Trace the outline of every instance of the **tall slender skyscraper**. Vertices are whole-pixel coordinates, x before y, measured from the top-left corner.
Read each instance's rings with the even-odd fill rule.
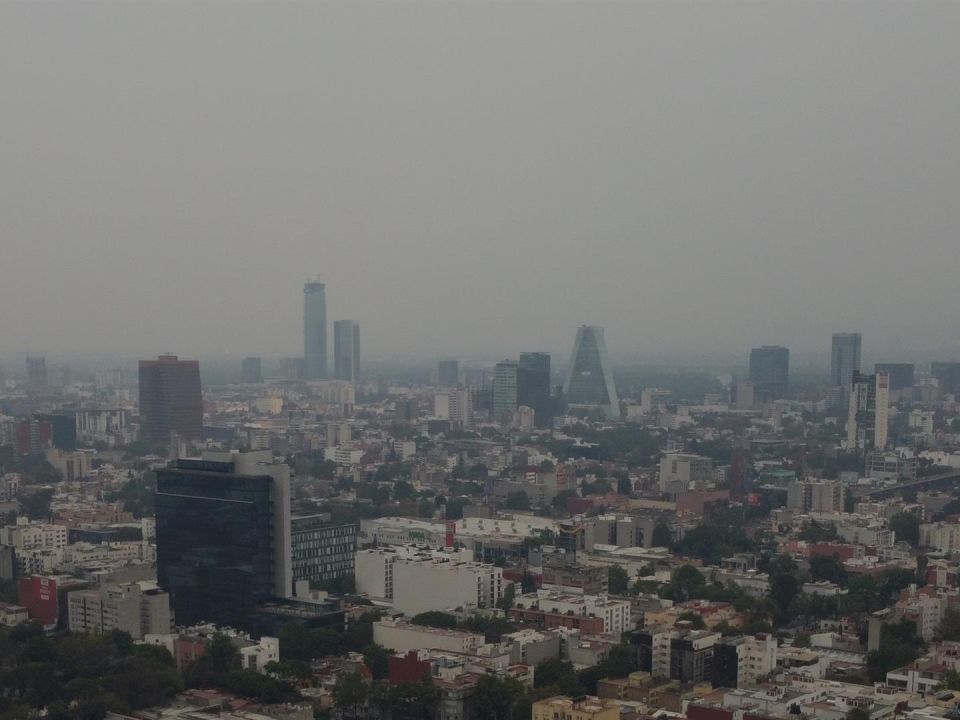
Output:
[[[852,379],[847,422],[847,449],[862,452],[874,450],[882,451],[886,447],[888,435],[889,376],[879,372],[867,376],[856,371]]]
[[[563,389],[564,397],[567,407],[599,411],[607,418],[620,418],[619,402],[607,354],[603,327],[582,325],[578,329]]]
[[[176,355],[160,355],[157,360],[143,360],[139,362],[139,395],[140,439],[157,445],[170,443],[172,431],[184,439],[198,439],[202,433],[203,411],[199,364],[197,360],[180,360]]]
[[[359,325],[351,320],[339,320],[334,323],[334,375],[336,379],[352,381],[356,381],[359,377],[360,355],[360,344]]]
[[[515,361],[505,360],[495,366],[493,390],[493,415],[498,422],[508,413],[513,413],[517,408],[517,389],[518,365]]]
[[[750,359],[750,381],[754,386],[754,392],[755,402],[763,403],[787,397],[788,391],[789,365],[789,349],[779,346],[763,346],[751,350]]]
[[[304,353],[305,375],[306,379],[325,379],[327,375],[327,331],[325,289],[325,284],[320,282],[309,282],[304,285]]]
[[[549,427],[552,423],[552,406],[550,394],[550,354],[541,352],[520,353],[518,367],[517,392],[517,401],[519,406],[528,406],[534,410],[534,421],[536,426],[540,428]]]
[[[833,333],[832,338],[831,369],[831,386],[836,387],[849,388],[855,373],[860,371],[861,357],[861,335],[857,333]]]

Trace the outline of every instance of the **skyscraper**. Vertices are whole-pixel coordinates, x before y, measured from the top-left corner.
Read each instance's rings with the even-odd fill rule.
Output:
[[[356,381],[359,376],[360,344],[359,325],[351,320],[339,320],[334,323],[334,375],[336,379],[352,381]]]
[[[960,387],[960,362],[956,361],[949,361],[945,362],[932,362],[930,374],[938,381],[941,396],[948,394],[957,394]]]
[[[263,380],[261,359],[258,357],[245,357],[241,362],[241,383],[246,384],[261,384]]]
[[[848,388],[852,380],[854,373],[860,371],[861,353],[861,335],[857,333],[833,333],[832,338],[831,367],[831,386]]]
[[[184,439],[198,439],[202,434],[203,412],[199,365],[197,360],[180,360],[176,355],[160,355],[157,360],[143,360],[139,362],[139,393],[140,439],[152,444],[165,444],[170,441],[172,431]]]
[[[785,398],[788,392],[789,360],[789,349],[779,346],[764,346],[750,350],[750,381],[754,386],[754,392],[755,402],[762,403]]]
[[[456,387],[459,383],[459,368],[457,360],[441,360],[438,364],[438,386],[442,388],[449,388]]]
[[[304,285],[304,352],[305,374],[306,379],[325,379],[327,375],[327,331],[325,289],[325,284],[320,282],[309,282]]]
[[[520,353],[518,367],[517,392],[517,401],[519,406],[528,406],[534,410],[534,420],[536,427],[541,428],[549,427],[552,423],[552,406],[550,394],[550,354],[541,352]]]
[[[890,391],[901,391],[913,388],[914,384],[914,365],[911,363],[876,363],[874,369],[876,373],[883,373],[888,375],[890,379]]]
[[[517,394],[518,364],[510,360],[505,360],[495,365],[493,391],[493,403],[492,408],[495,419],[499,421],[508,413],[512,414],[517,409]]]
[[[564,398],[568,407],[600,411],[606,418],[620,418],[619,402],[607,354],[603,327],[582,325],[578,329],[563,389]]]
[[[847,431],[847,449],[863,453],[875,450],[882,451],[887,444],[888,430],[889,376],[880,372],[868,375],[857,372],[853,376],[848,410]]]
[[[284,464],[274,464],[271,451],[207,452],[199,459],[179,459],[174,466],[157,471],[156,512],[157,572],[159,584],[170,593],[177,623],[187,625],[205,621],[242,628],[248,626],[257,605],[273,597],[289,597],[292,593],[292,569],[289,468]]]
[[[26,361],[27,378],[28,386],[32,389],[43,389],[47,387],[48,383],[48,375],[45,357],[39,357],[27,356]]]

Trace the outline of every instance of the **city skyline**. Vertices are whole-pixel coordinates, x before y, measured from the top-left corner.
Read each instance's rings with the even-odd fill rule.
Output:
[[[796,3],[770,14],[761,5],[741,7],[733,26],[726,4],[626,3],[596,15],[591,3],[555,7],[470,5],[458,16],[441,7],[351,4],[343,7],[249,6],[125,4],[106,25],[92,4],[6,3],[0,10],[5,39],[0,77],[10,96],[0,199],[9,259],[0,269],[0,304],[31,309],[3,317],[4,347],[34,353],[295,355],[301,352],[298,286],[319,271],[330,287],[329,316],[354,318],[363,328],[368,357],[415,345],[419,353],[500,355],[528,347],[565,355],[571,326],[592,322],[606,327],[612,357],[661,347],[675,355],[737,352],[766,343],[819,353],[828,334],[848,327],[868,338],[863,355],[887,361],[960,352],[950,308],[956,304],[954,231],[960,210],[947,196],[957,184],[959,101],[949,88],[959,51],[949,29],[960,8],[871,3],[869,14],[854,6]],[[913,277],[923,278],[924,293],[890,292]],[[150,276],[166,278],[163,293],[144,282]],[[175,45],[178,62],[160,62]]]

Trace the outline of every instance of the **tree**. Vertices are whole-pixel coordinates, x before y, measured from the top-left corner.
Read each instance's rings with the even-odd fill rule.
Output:
[[[654,547],[665,547],[670,548],[673,544],[673,535],[668,525],[659,522],[654,528],[652,536],[652,543]]]
[[[525,491],[522,490],[509,493],[504,503],[504,508],[515,510],[529,510],[531,506],[528,494]]]
[[[794,575],[784,573],[780,573],[771,577],[770,582],[770,598],[774,603],[778,610],[778,618],[781,622],[785,622],[790,616],[788,609],[791,603],[800,591],[800,583]]]
[[[609,593],[617,595],[622,595],[628,593],[629,581],[629,577],[626,571],[620,565],[612,565],[608,567],[608,579]]]
[[[523,694],[523,689],[519,682],[508,677],[502,679],[485,673],[478,681],[468,701],[472,717],[482,717],[491,720],[511,720],[514,706]]]
[[[535,592],[537,588],[536,582],[532,575],[526,569],[521,578],[521,593],[525,594]]]
[[[457,620],[455,616],[441,611],[428,611],[412,617],[410,621],[413,624],[445,629],[456,629],[457,625]]]
[[[937,631],[936,635],[938,640],[942,640],[955,641],[960,640],[960,609],[951,607],[946,610]]]
[[[395,720],[429,720],[436,715],[440,699],[440,691],[428,678],[415,683],[402,683],[389,686],[384,702],[389,708],[391,717]]]
[[[879,682],[885,679],[888,672],[911,662],[917,658],[925,647],[925,643],[916,633],[915,622],[903,619],[896,623],[886,623],[881,630],[880,645],[878,649],[867,653],[867,672],[871,682]]]
[[[572,696],[583,694],[583,689],[580,685],[574,668],[571,662],[558,659],[551,659],[537,665],[534,674],[534,688],[549,687],[556,687],[562,694]]]
[[[501,598],[496,603],[498,608],[505,611],[509,611],[513,606],[516,592],[515,583],[510,582],[506,587]]]
[[[832,540],[837,538],[837,533],[835,528],[831,525],[827,525],[821,524],[815,521],[811,521],[806,524],[798,535],[799,539],[809,542],[820,542]]]
[[[391,653],[385,648],[377,644],[371,644],[365,648],[363,654],[365,663],[375,680],[381,680],[387,678],[389,671],[389,660]]]
[[[919,526],[920,522],[917,514],[910,512],[899,512],[891,517],[889,524],[890,529],[895,532],[895,540],[907,542],[913,546],[917,546],[919,542]]]
[[[842,564],[836,557],[820,556],[813,556],[809,562],[811,575],[814,581],[823,580],[835,583],[839,585],[845,585],[847,581],[847,573]]]
[[[687,564],[679,567],[671,574],[670,590],[674,600],[683,601],[700,598],[707,581],[700,571],[694,566]]]
[[[365,706],[371,697],[371,687],[359,672],[340,674],[333,690],[332,695],[335,706],[348,717],[356,717],[360,707]]]
[[[870,720],[870,715],[868,711],[858,707],[853,707],[846,713],[845,720]]]
[[[16,496],[22,513],[32,520],[46,520],[50,518],[50,507],[53,495],[53,489],[45,489],[29,493],[23,492]]]

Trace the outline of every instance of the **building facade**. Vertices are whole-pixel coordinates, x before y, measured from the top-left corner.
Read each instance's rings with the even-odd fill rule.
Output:
[[[509,415],[511,418],[517,407],[518,377],[519,368],[517,362],[506,360],[495,365],[492,409],[495,420],[500,421]]]
[[[313,380],[327,378],[327,332],[325,284],[320,282],[309,282],[304,285],[304,373],[306,379]]]
[[[881,451],[887,446],[888,430],[889,396],[889,376],[882,373],[867,375],[855,372],[850,394],[847,424],[847,449],[863,454],[875,450]]]
[[[517,402],[519,406],[526,406],[532,408],[534,412],[534,425],[539,428],[549,428],[552,424],[552,415],[550,354],[542,352],[526,352],[520,354],[518,365],[517,390]]]
[[[183,439],[198,439],[202,434],[203,414],[199,362],[195,360],[180,360],[176,355],[163,355],[154,360],[139,361],[139,393],[140,439],[151,444],[162,445],[170,442],[172,432]]]
[[[293,586],[290,517],[289,467],[273,463],[270,451],[225,453],[207,452],[200,460],[178,460],[173,466],[157,472],[156,511],[157,572],[160,585],[170,592],[177,622],[183,624],[210,622],[243,628],[256,605],[273,597],[290,597]]]
[[[762,346],[751,350],[749,367],[750,381],[753,385],[755,402],[764,403],[787,397],[789,389],[789,349],[779,346]]]
[[[861,335],[857,333],[833,333],[832,338],[831,365],[831,386],[847,388],[852,381],[854,373],[860,371],[861,349]]]
[[[339,320],[334,323],[334,377],[340,380],[355,381],[359,378],[360,358],[360,332],[359,325],[351,320]]]
[[[615,419],[620,417],[619,401],[610,366],[602,327],[585,325],[578,328],[563,388],[564,400],[568,407],[597,411],[605,417]]]
[[[324,514],[291,516],[291,534],[292,570],[294,582],[304,580],[320,583],[331,582],[354,573],[357,531],[357,526],[352,523],[331,523],[329,515]]]

